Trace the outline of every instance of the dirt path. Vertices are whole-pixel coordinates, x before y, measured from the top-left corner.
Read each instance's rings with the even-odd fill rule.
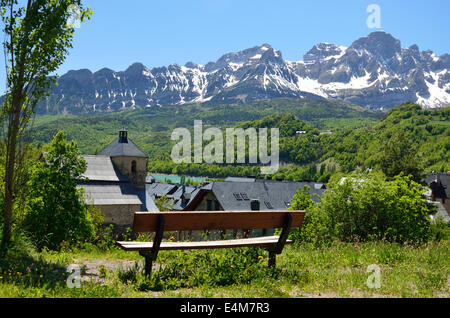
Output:
[[[117,270],[121,268],[125,270],[133,268],[137,264],[142,269],[144,265],[143,261],[130,260],[116,259],[99,259],[95,260],[78,259],[74,259],[72,264],[76,264],[82,267],[82,280],[100,279],[100,275],[99,268],[103,265],[107,271],[113,271]],[[156,264],[153,266],[157,268]]]

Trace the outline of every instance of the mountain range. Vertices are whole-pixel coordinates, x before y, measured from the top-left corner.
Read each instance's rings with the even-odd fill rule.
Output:
[[[418,46],[402,47],[400,41],[386,32],[377,31],[355,41],[348,47],[326,43],[315,44],[304,56],[302,61],[288,61],[283,59],[281,52],[266,44],[238,52],[225,54],[216,61],[201,65],[189,62],[182,66],[176,64],[149,69],[141,63],[132,64],[127,70],[118,72],[105,68],[94,73],[87,69],[73,70],[61,76],[49,97],[40,104],[37,111],[41,113],[80,113],[103,112],[194,103],[247,104],[256,100],[284,97],[330,99],[342,101],[374,109],[386,109],[405,102],[414,102],[425,108],[438,108],[450,106],[450,54],[437,56],[430,50],[420,51]]]

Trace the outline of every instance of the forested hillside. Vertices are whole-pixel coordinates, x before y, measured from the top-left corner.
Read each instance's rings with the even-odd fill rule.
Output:
[[[174,164],[170,158],[171,147],[175,144],[170,139],[171,132],[177,127],[185,127],[192,129],[195,120],[202,120],[204,127],[213,126],[223,129],[230,127],[280,128],[280,157],[281,167],[278,173],[270,177],[297,180],[303,179],[325,181],[336,171],[346,172],[380,167],[380,154],[392,136],[401,132],[417,153],[424,171],[446,171],[450,169],[450,109],[432,110],[423,110],[417,104],[403,104],[384,114],[372,112],[360,107],[348,104],[304,99],[280,99],[260,101],[246,106],[189,105],[182,107],[172,106],[168,107],[91,116],[38,116],[30,135],[35,144],[46,143],[61,129],[65,130],[69,138],[76,140],[82,151],[87,154],[95,154],[117,137],[118,130],[123,127],[129,130],[129,136],[141,149],[149,155],[149,171],[156,172],[220,177],[258,175],[260,171],[259,166],[200,164]],[[306,134],[296,135],[298,130],[306,131]],[[326,130],[331,130],[331,134],[322,133]]]
[[[234,106],[230,105],[204,104],[193,104],[189,105],[157,107],[140,110],[81,116],[69,115],[54,115],[36,116],[30,138],[36,143],[49,143],[58,130],[64,129],[69,137],[77,141],[81,151],[87,154],[94,154],[115,139],[119,129],[126,128],[133,141],[137,143],[142,150],[148,154],[150,159],[156,159],[171,152],[170,135],[173,129],[177,127],[193,127],[194,120],[202,120],[204,125],[210,125],[221,128],[233,127],[242,123],[259,119],[270,115],[290,113],[319,129],[334,129],[344,127],[359,127],[369,123],[374,123],[381,117],[382,113],[369,111],[361,107],[343,102],[309,99],[286,98],[282,99],[264,100],[247,105]]]
[[[351,128],[345,128],[335,131],[331,134],[320,134],[318,130],[291,114],[281,115],[274,115],[240,125],[244,128],[253,127],[280,127],[280,159],[282,166],[277,174],[270,177],[294,180],[308,180],[327,181],[332,174],[338,171],[347,172],[381,168],[382,155],[387,143],[391,141],[393,136],[401,135],[403,144],[398,145],[399,149],[405,146],[416,155],[419,168],[425,172],[438,171],[448,171],[450,160],[450,109],[434,110],[436,111],[422,110],[417,104],[404,104],[393,109],[377,122],[357,129]],[[259,174],[259,169],[255,167],[202,165],[188,164],[176,165],[167,160],[157,162],[149,167],[152,171],[156,171],[169,173],[211,175],[220,176],[235,175],[246,176]],[[296,130],[304,130],[307,134],[295,135]]]

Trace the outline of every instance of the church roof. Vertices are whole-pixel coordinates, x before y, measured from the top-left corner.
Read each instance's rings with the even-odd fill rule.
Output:
[[[104,156],[96,155],[98,156],[90,155],[85,155],[82,157],[86,160],[87,168],[83,175],[91,181],[103,181],[128,182],[128,178],[125,176],[123,176],[115,166],[109,156]]]
[[[78,188],[84,188],[85,193],[84,198],[86,204],[93,205],[144,205],[138,194],[135,188],[133,188],[131,184],[127,183],[115,182],[101,182],[96,181],[78,185]]]
[[[143,157],[147,158],[148,156],[138,148],[134,142],[128,139],[126,130],[123,129],[119,131],[119,137],[101,151],[99,155],[114,157],[126,156],[135,157]]]

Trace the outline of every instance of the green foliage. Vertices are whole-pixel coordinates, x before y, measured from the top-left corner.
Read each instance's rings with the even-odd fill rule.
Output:
[[[96,237],[100,237],[104,233],[105,229],[104,220],[104,216],[99,207],[93,205],[89,205],[91,206],[88,206],[89,215],[93,225],[94,231]]]
[[[337,172],[363,171],[368,168],[381,169],[380,154],[384,151],[386,143],[401,130],[408,136],[405,144],[413,144],[424,171],[448,171],[450,159],[450,125],[446,124],[450,121],[449,111],[445,109],[426,111],[414,104],[401,105],[386,113],[382,119],[376,122],[382,114],[368,111],[360,107],[343,104],[335,104],[305,99],[274,99],[241,106],[203,104],[199,105],[171,106],[108,114],[98,114],[87,116],[62,115],[37,117],[35,125],[37,129],[31,137],[36,142],[46,143],[60,128],[64,127],[71,139],[77,140],[83,153],[94,154],[116,138],[117,132],[121,127],[130,127],[129,135],[143,151],[149,155],[148,171],[170,174],[217,177],[223,178],[229,176],[260,176],[260,166],[246,164],[174,164],[169,156],[174,143],[170,139],[170,132],[177,127],[192,127],[194,120],[203,119],[203,124],[221,128],[236,127],[246,128],[253,127],[280,128],[280,158],[281,166],[277,174],[266,176],[270,178],[282,178],[288,180],[311,180],[326,182]],[[333,129],[331,134],[320,134],[319,129]],[[296,130],[305,130],[307,134],[295,135]],[[332,124],[331,120],[338,120],[338,124]],[[345,126],[339,123],[346,121]]]
[[[169,211],[173,205],[173,200],[169,198],[165,195],[163,195],[155,200],[155,203],[159,211]]]
[[[65,115],[43,116],[37,116],[35,120],[36,129],[30,137],[36,142],[49,142],[54,134],[63,127],[70,138],[77,140],[81,150],[85,153],[93,154],[115,138],[118,130],[123,127],[129,127],[129,135],[145,153],[149,153],[149,160],[158,160],[165,156],[167,160],[171,148],[170,133],[175,127],[192,127],[195,120],[203,120],[203,124],[224,128],[236,126],[255,120],[274,115],[283,116],[287,114],[292,114],[302,121],[315,128],[313,121],[320,119],[322,123],[327,120],[345,119],[353,122],[348,126],[355,127],[360,127],[363,119],[373,123],[382,114],[365,110],[361,107],[339,102],[321,101],[310,99],[275,99],[248,105],[237,106],[209,104],[176,106],[165,106],[161,108],[153,108],[113,113],[97,113],[86,116]],[[333,128],[324,124],[319,124],[320,129]]]
[[[431,235],[433,240],[438,241],[449,241],[450,239],[450,223],[443,220],[442,217],[438,217],[433,220],[431,224]]]
[[[88,207],[84,204],[82,191],[76,187],[83,179],[82,175],[86,169],[86,162],[80,155],[75,141],[67,142],[64,132],[59,132],[49,146],[47,152],[43,154],[43,159],[37,163],[30,180],[30,197],[29,208],[24,217],[23,226],[39,249],[46,247],[50,249],[57,249],[64,240],[73,243],[92,239],[94,234],[94,227],[88,211]]]
[[[206,286],[228,286],[238,284],[245,284],[269,278],[275,278],[279,273],[275,270],[268,268],[266,257],[262,256],[263,250],[256,248],[239,248],[237,249],[205,252],[197,251],[179,252],[176,258],[166,259],[163,266],[158,270],[154,270],[150,278],[143,277],[142,269],[137,265],[127,269],[120,269],[117,273],[119,280],[125,284],[134,284],[139,291],[157,290],[155,291]]]
[[[428,241],[431,237],[430,228],[431,224],[429,215],[435,213],[434,209],[423,197],[424,190],[421,185],[415,182],[408,176],[397,176],[391,181],[386,181],[383,176],[376,174],[355,174],[347,177],[334,184],[325,192],[319,203],[315,205],[307,215],[301,234],[303,239],[317,242],[335,239],[346,241],[362,241],[382,239],[397,242],[419,242]]]
[[[100,265],[99,268],[99,277],[101,278],[105,278],[107,276],[108,272],[105,266],[104,265]]]
[[[114,227],[113,223],[108,225],[102,225],[104,226],[100,227],[100,231],[97,234],[95,242],[97,247],[104,251],[110,250],[112,248],[116,246],[116,242],[118,237],[115,236],[114,231]]]
[[[400,174],[411,175],[416,182],[420,182],[423,178],[422,171],[423,171],[422,164],[417,154],[417,145],[413,142],[411,137],[401,130],[396,130],[393,134],[383,145],[380,152],[379,163],[381,169],[387,177],[392,178]]]
[[[422,111],[420,107],[414,104],[405,104],[395,108],[385,115],[377,124],[357,129],[342,129],[333,131],[331,135],[327,134],[320,135],[316,128],[294,116],[289,114],[279,115],[273,115],[253,121],[244,123],[238,126],[243,128],[256,127],[280,127],[280,161],[287,164],[282,165],[277,173],[268,177],[295,181],[302,180],[313,180],[327,183],[331,176],[337,172],[363,171],[369,168],[385,171],[388,176],[392,177],[402,172],[406,175],[411,174],[415,181],[421,181],[422,172],[439,171],[448,171],[450,159],[450,126],[446,124],[450,119],[448,110]],[[260,168],[250,165],[180,164],[176,166],[168,157],[149,163],[149,169],[154,172],[174,173],[198,176],[203,175],[222,177],[231,176],[260,176]],[[303,130],[307,133],[296,137],[295,130]]]

